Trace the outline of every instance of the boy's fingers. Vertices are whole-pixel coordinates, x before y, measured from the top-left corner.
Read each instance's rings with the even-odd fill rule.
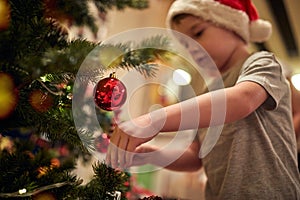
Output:
[[[108,145],[107,153],[106,156],[105,161],[106,165],[111,166],[111,157],[110,159],[111,151],[111,145]]]
[[[126,152],[126,158],[125,156],[126,162],[126,168],[127,168],[133,165],[133,159],[134,155],[135,155],[137,154],[129,151]]]
[[[114,168],[118,168],[119,164],[118,159],[118,147],[113,144],[111,146],[110,158],[111,160],[110,159],[111,167]]]
[[[129,138],[126,136],[124,137],[123,137],[118,146],[119,146],[118,151],[118,155],[119,165],[121,168],[125,168],[124,167],[126,160],[126,155],[127,149],[126,151],[127,147]]]
[[[117,168],[119,163],[118,160],[119,160],[118,155],[118,148],[119,150],[118,146],[120,142],[120,136],[114,132],[114,133],[111,138],[110,142],[111,142],[109,146],[109,152],[107,154],[108,159],[107,159],[109,162],[111,166],[111,167],[116,168]],[[115,130],[116,132],[118,128],[117,129],[117,126]]]

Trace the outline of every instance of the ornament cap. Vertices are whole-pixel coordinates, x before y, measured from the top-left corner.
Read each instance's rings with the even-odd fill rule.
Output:
[[[118,78],[116,76],[116,72],[112,72],[112,74],[111,72],[109,77],[112,78]]]

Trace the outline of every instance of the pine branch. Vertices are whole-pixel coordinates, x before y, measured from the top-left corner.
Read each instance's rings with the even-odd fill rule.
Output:
[[[95,0],[95,5],[98,7],[99,11],[103,12],[107,12],[107,10],[114,9],[112,8],[116,7],[116,9],[121,10],[126,9],[124,8],[129,7],[137,9],[144,9],[148,7],[148,1],[146,0],[110,0],[106,1],[100,0]]]
[[[19,88],[19,101],[15,112],[9,120],[0,121],[0,125],[3,122],[4,127],[10,128],[9,124],[15,127],[35,127],[36,131],[40,133],[46,133],[49,139],[54,141],[61,140],[68,142],[72,145],[76,145],[80,146],[81,142],[76,130],[71,113],[71,100],[67,95],[71,94],[73,90],[61,89],[56,88],[60,83],[64,83],[71,88],[75,77],[75,75],[84,59],[89,54],[88,60],[91,60],[89,67],[84,70],[85,76],[82,71],[79,78],[86,76],[86,81],[93,81],[93,76],[96,80],[95,73],[101,75],[101,71],[123,68],[128,70],[135,69],[146,77],[154,76],[158,66],[154,61],[169,51],[155,48],[161,46],[165,48],[168,44],[168,40],[160,35],[156,37],[149,38],[134,46],[134,42],[129,42],[125,44],[107,45],[101,45],[97,46],[87,41],[77,40],[71,43],[68,47],[61,49],[51,48],[46,51],[43,56],[28,57],[23,63],[24,68],[28,70],[32,81],[28,80],[26,85],[23,80]],[[33,90],[40,90],[46,94],[53,98],[53,102],[50,106],[47,112],[39,112],[33,109],[29,102]],[[111,57],[117,60],[109,61]],[[104,60],[98,57],[104,56]],[[101,125],[105,128],[105,123]],[[87,139],[85,144],[89,143]],[[90,144],[85,147],[90,147]]]
[[[95,20],[89,11],[88,6],[89,1],[77,0],[45,0],[45,6],[47,15],[58,18],[68,18],[72,20],[74,24],[79,26],[86,25],[95,33],[97,32],[98,28],[94,22]],[[128,7],[136,9],[143,9],[148,7],[148,0],[90,0],[97,6],[98,12],[103,13],[107,13],[108,10],[115,8],[118,10],[122,10]]]
[[[34,193],[40,190],[44,187],[49,187],[49,185],[61,182],[76,183],[76,177],[68,172],[74,168],[74,163],[71,164],[70,162],[61,163],[61,167],[51,167],[51,160],[53,157],[49,151],[45,149],[39,149],[33,154],[36,145],[29,141],[15,140],[14,143],[15,148],[13,152],[9,152],[5,151],[0,152],[0,168],[1,172],[0,179],[0,197],[7,197],[9,192],[14,196],[16,195],[16,191],[20,189],[26,188],[27,192],[32,192]],[[44,169],[44,171],[40,171],[40,169]],[[73,188],[76,186],[74,184]]]
[[[46,3],[46,8],[47,8],[47,4],[53,4],[55,11],[55,15],[53,16],[58,18],[63,16],[66,18],[70,18],[72,19],[74,24],[78,26],[86,25],[91,28],[91,30],[95,33],[97,32],[98,28],[94,22],[95,20],[94,18],[89,11],[88,6],[88,1],[78,0],[57,0],[55,1],[51,0],[47,0]],[[52,15],[52,11],[48,9],[49,10],[47,10],[49,15]]]
[[[108,166],[102,162],[98,162],[93,165],[94,174],[95,174],[92,180],[85,186],[81,188],[79,196],[80,196],[80,200],[98,199],[102,199],[113,200],[115,199],[113,195],[116,191],[118,191],[122,193],[122,195],[121,199],[126,200],[125,196],[126,192],[128,192],[130,188],[125,184],[130,182],[129,181],[130,176],[128,173],[116,170]]]

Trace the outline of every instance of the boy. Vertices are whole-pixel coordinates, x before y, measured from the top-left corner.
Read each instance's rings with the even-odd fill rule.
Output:
[[[155,156],[149,157],[131,153],[143,153],[157,151],[157,147],[150,147],[142,144],[154,138],[159,132],[176,131],[180,128],[188,129],[199,128],[205,135],[205,127],[222,125],[218,119],[211,119],[212,115],[212,94],[217,100],[224,97],[226,104],[225,123],[218,141],[207,155],[203,157],[199,156],[201,141],[201,134],[178,159],[164,167],[171,170],[186,171],[198,170],[203,165],[208,179],[205,193],[206,199],[300,199],[300,182],[299,173],[297,169],[296,144],[291,112],[290,91],[280,65],[272,53],[266,52],[249,53],[247,43],[252,42],[261,42],[267,40],[271,33],[271,25],[267,22],[259,19],[256,11],[251,1],[243,0],[236,1],[228,0],[176,0],[170,8],[167,19],[169,27],[190,37],[200,44],[212,58],[224,79],[225,89],[216,90],[198,96],[189,100],[169,106],[117,125],[111,138],[111,144],[108,150],[106,162],[114,167],[126,167],[147,163],[161,165],[163,161],[173,156],[176,152],[158,151]],[[189,119],[181,126],[181,118],[185,113],[200,112],[200,117],[196,127]],[[233,74],[230,78],[226,78],[228,74]],[[196,107],[192,102],[196,102]]]

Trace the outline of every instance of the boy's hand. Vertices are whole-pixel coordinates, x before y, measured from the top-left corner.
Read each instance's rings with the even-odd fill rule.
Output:
[[[159,148],[155,146],[147,145],[139,145],[141,146],[137,147],[135,153],[133,157],[132,162],[130,165],[126,165],[127,168],[133,166],[139,166],[147,164],[151,164],[151,162],[154,158],[153,159],[153,154],[149,154],[149,153],[154,152],[159,150]]]
[[[120,124],[116,124],[112,135],[110,140],[111,142],[108,148],[106,159],[106,163],[114,168],[126,168],[133,165],[133,157],[138,154],[139,150],[137,148],[142,144],[151,140],[158,132],[145,117],[137,119],[133,121],[128,121]]]

